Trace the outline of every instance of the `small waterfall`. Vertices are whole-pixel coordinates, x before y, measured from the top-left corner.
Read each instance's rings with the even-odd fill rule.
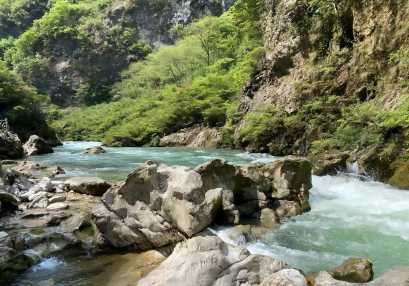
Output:
[[[358,163],[359,162],[355,161],[351,163],[348,163],[347,166],[347,172],[350,173],[357,175],[359,175],[359,168]]]

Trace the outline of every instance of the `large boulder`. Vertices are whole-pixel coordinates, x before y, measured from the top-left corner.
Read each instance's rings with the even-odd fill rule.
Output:
[[[53,153],[53,150],[51,146],[42,138],[36,135],[32,135],[24,145],[24,147],[23,145],[24,151],[27,156],[40,155],[44,154]]]
[[[24,157],[24,153],[23,146],[18,136],[14,133],[7,131],[0,131],[0,158],[1,160],[6,159],[19,159]]]
[[[139,249],[147,249],[151,247],[159,247],[177,242],[186,237],[191,237],[216,222],[234,224],[253,219],[255,223],[261,222],[266,226],[270,227],[279,223],[280,219],[300,214],[309,209],[308,198],[308,191],[311,186],[311,164],[307,161],[299,159],[285,159],[271,163],[237,167],[229,164],[222,160],[213,160],[194,169],[180,166],[168,166],[149,161],[132,172],[123,184],[113,187],[103,195],[103,200],[106,209],[99,209],[94,212],[96,222],[107,242],[116,247],[133,247]]]
[[[79,193],[96,196],[102,196],[111,186],[109,183],[102,179],[94,177],[75,177],[69,179],[65,181],[65,184],[68,189],[73,191]]]
[[[270,257],[259,255],[251,255],[246,249],[239,247],[235,247],[225,243],[217,237],[209,236],[199,236],[178,244],[171,255],[154,270],[138,282],[138,286],[163,286],[167,285],[190,286],[210,286],[247,285],[251,286],[266,285],[283,285],[306,286],[305,279],[298,273],[280,273],[278,272],[288,268],[286,264]],[[286,276],[286,281],[294,284],[271,284],[267,283],[261,284],[265,281],[282,281]],[[281,278],[271,276],[279,274]]]

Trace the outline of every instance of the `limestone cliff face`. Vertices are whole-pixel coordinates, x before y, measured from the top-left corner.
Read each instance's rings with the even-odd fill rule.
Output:
[[[114,1],[113,5],[108,10],[109,21],[116,22],[126,21],[138,26],[142,38],[154,45],[169,44],[173,43],[174,39],[172,35],[171,30],[174,26],[180,24],[185,25],[196,19],[200,18],[207,15],[220,15],[225,11],[233,4],[234,0],[172,0],[160,1],[122,0],[120,1]]]
[[[265,0],[264,29],[265,60],[261,69],[243,89],[239,109],[242,119],[236,122],[235,139],[236,146],[256,151],[264,151],[279,155],[295,154],[310,155],[312,141],[321,139],[334,132],[338,120],[342,118],[343,108],[370,102],[376,104],[386,111],[399,107],[409,93],[407,84],[402,84],[407,78],[407,72],[397,63],[392,60],[394,53],[403,47],[407,47],[409,34],[409,5],[407,1],[383,1],[379,0],[361,1],[339,1]],[[248,139],[243,134],[249,126],[249,117],[267,109],[274,110],[267,114],[276,114],[275,125],[254,139]],[[392,132],[401,147],[391,153],[400,154],[405,151],[405,132]],[[312,115],[314,108],[319,108],[319,117]],[[393,161],[395,156],[387,160]],[[313,106],[311,110],[306,106]]]

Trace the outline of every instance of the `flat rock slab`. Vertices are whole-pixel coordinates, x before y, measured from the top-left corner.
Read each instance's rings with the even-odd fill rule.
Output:
[[[95,177],[77,177],[66,180],[65,183],[68,189],[78,193],[86,194],[96,196],[101,196],[112,186],[107,182],[99,178]]]
[[[62,202],[58,202],[56,203],[50,204],[47,208],[47,210],[60,210],[67,209],[69,207],[68,204]]]

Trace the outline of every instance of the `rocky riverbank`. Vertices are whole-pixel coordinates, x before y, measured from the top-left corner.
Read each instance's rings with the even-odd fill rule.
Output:
[[[139,274],[131,277],[137,285],[194,285],[232,285],[239,281],[247,285],[306,285],[307,277],[312,285],[349,285],[335,281],[332,277],[351,282],[368,282],[374,276],[370,262],[354,261],[337,270],[316,274],[310,278],[300,271],[270,257],[251,254],[243,247],[230,245],[206,231],[207,227],[217,225],[237,225],[237,231],[245,237],[248,228],[261,231],[277,227],[285,220],[309,210],[308,196],[311,185],[311,164],[304,159],[287,158],[264,164],[251,164],[238,167],[229,164],[222,160],[214,160],[194,168],[166,165],[148,161],[130,174],[125,182],[109,183],[97,178],[71,178],[67,180],[51,178],[59,168],[42,166],[28,162],[1,171],[1,189],[0,246],[1,256],[0,265],[2,281],[8,281],[44,258],[67,249],[79,249],[96,255],[108,251],[139,251],[151,267],[144,267]],[[404,270],[396,270],[397,285],[405,285],[398,277],[407,279]],[[43,177],[32,170],[40,170]],[[369,285],[382,285],[379,281]]]

